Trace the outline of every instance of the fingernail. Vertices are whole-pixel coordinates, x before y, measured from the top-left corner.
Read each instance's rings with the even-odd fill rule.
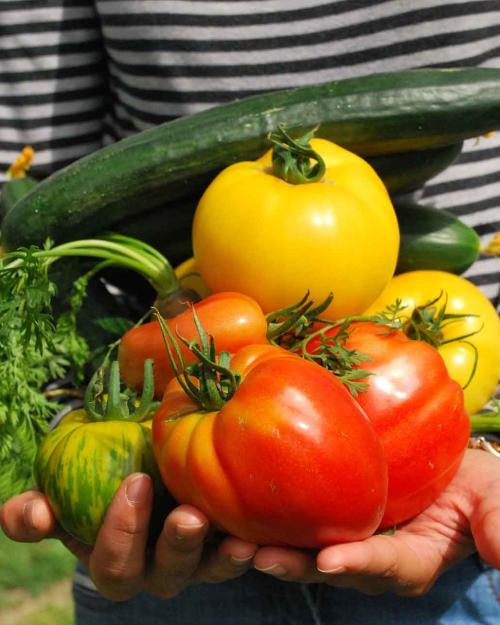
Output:
[[[317,566],[317,570],[322,573],[329,574],[341,574],[346,572],[346,567],[344,566],[340,566],[329,569],[323,569]]]
[[[28,501],[30,502],[25,503],[23,509],[23,515],[24,521],[27,527],[31,529],[37,529],[35,503],[32,501]]]
[[[252,555],[244,557],[239,558],[239,557],[232,556],[231,555],[230,560],[234,565],[238,566],[242,566],[248,563],[253,559],[254,555],[252,553]]]
[[[203,523],[195,523],[191,524],[176,524],[175,531],[177,539],[182,540],[191,536],[199,532],[206,525]]]
[[[269,567],[265,568],[254,567],[259,571],[264,573],[269,574],[276,576],[281,576],[285,575],[287,571],[286,570],[283,566],[278,564],[273,565]]]
[[[150,490],[150,480],[147,475],[142,474],[138,474],[127,483],[126,490],[126,497],[129,503],[134,506],[143,503],[148,497]]]

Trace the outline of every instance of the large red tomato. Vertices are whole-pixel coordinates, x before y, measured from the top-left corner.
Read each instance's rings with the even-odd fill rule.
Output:
[[[218,350],[233,352],[245,345],[255,343],[267,343],[267,322],[261,308],[252,298],[239,293],[225,292],[210,296],[194,305],[198,318],[208,334],[214,337]],[[143,383],[144,363],[148,358],[154,360],[155,395],[161,397],[167,384],[174,376],[158,321],[152,321],[127,331],[121,339],[118,355],[120,370],[122,378],[128,386],[140,389]],[[166,321],[173,333],[190,340],[198,339],[198,333],[191,308]],[[193,355],[183,343],[179,342],[180,348],[184,358],[188,361],[193,359]]]
[[[413,517],[429,506],[451,480],[456,472],[468,443],[470,423],[464,408],[463,392],[459,384],[450,378],[443,360],[438,351],[428,344],[410,339],[401,331],[391,331],[373,323],[351,323],[345,347],[366,355],[370,359],[360,365],[373,374],[366,378],[367,390],[359,393],[356,399],[372,422],[383,446],[388,465],[389,490],[386,510],[381,524],[382,528],[393,526]],[[322,340],[317,338],[310,341],[308,349],[311,354],[318,350]],[[334,336],[338,330],[327,330],[326,335]]]
[[[387,491],[387,468],[382,449],[372,425],[360,407],[338,380],[324,369],[273,346],[258,345],[245,347],[233,357],[231,369],[241,373],[242,379],[234,395],[218,410],[203,410],[185,395],[175,379],[169,384],[153,422],[153,448],[165,485],[179,502],[190,503],[200,509],[221,529],[243,539],[261,544],[290,545],[309,548],[362,539],[372,534],[380,523],[384,509]]]

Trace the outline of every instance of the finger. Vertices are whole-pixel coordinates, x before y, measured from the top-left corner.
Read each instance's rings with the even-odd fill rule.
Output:
[[[163,529],[156,543],[153,563],[148,576],[146,589],[152,594],[163,597],[171,597],[177,594],[193,581],[193,576],[200,562],[209,526],[207,518],[194,507],[187,505],[181,505],[172,511],[166,518]]]
[[[8,500],[0,510],[0,525],[7,536],[11,539],[20,542],[37,542],[45,538],[52,537],[56,527],[55,516],[45,495],[35,490],[29,490]]]
[[[218,583],[241,576],[245,572],[252,567],[254,556],[257,550],[257,545],[244,541],[232,536],[224,538],[214,549],[205,549],[203,557],[194,575],[194,580],[200,582]]]
[[[131,598],[141,590],[144,582],[146,560],[145,556],[153,496],[152,481],[148,475],[136,473],[127,477],[117,491],[109,507],[89,560],[90,574],[99,591],[106,597],[112,600],[119,601]]]
[[[254,567],[261,572],[275,576],[288,581],[297,581],[309,583],[324,581],[324,575],[316,568],[315,553],[304,550],[274,547],[262,547],[257,552],[254,559]]]
[[[431,585],[440,572],[440,560],[432,557],[427,550],[425,558],[419,556],[417,552],[397,536],[390,536],[379,534],[362,541],[328,547],[319,552],[316,562],[318,570],[326,575],[329,584],[341,586],[349,586],[370,594],[376,594],[390,590],[402,595],[422,595]]]
[[[481,496],[476,506],[471,515],[471,528],[473,537],[477,548],[480,554],[489,564],[495,568],[500,569],[500,477],[490,481],[485,489],[481,489]],[[489,476],[498,475],[500,467],[500,461],[491,455],[492,466],[489,472]]]
[[[9,499],[0,510],[0,525],[7,536],[13,540],[20,542],[37,542],[49,538],[57,538],[78,558],[87,563],[91,547],[80,542],[66,533],[58,524],[49,502],[45,495],[35,490],[31,490]]]

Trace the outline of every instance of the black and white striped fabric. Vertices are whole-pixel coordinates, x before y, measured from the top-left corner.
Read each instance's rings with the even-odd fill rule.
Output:
[[[500,66],[500,4],[498,0],[455,1],[371,0],[137,0],[0,0],[0,169],[4,172],[23,145],[32,144],[37,153],[33,174],[43,176],[107,143],[173,118],[251,94],[378,72],[426,66]],[[423,195],[427,203],[450,210],[479,232],[484,243],[500,228],[500,135],[467,142],[464,153],[457,163],[427,185]],[[492,300],[499,299],[500,268],[498,259],[483,258],[466,273]]]

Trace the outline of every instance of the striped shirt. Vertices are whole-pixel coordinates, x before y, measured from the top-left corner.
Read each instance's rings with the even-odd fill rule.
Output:
[[[500,3],[496,0],[455,1],[413,0],[273,0],[51,0],[33,2],[26,0],[0,0],[0,170],[5,171],[24,144],[33,145],[37,154],[33,174],[42,177],[99,147],[167,120],[256,93],[373,73],[420,67],[487,66],[500,68]],[[426,203],[451,211],[478,232],[484,244],[500,226],[500,134],[468,141],[458,162],[427,184],[422,194]],[[477,261],[465,275],[499,304],[500,260],[486,257]]]

